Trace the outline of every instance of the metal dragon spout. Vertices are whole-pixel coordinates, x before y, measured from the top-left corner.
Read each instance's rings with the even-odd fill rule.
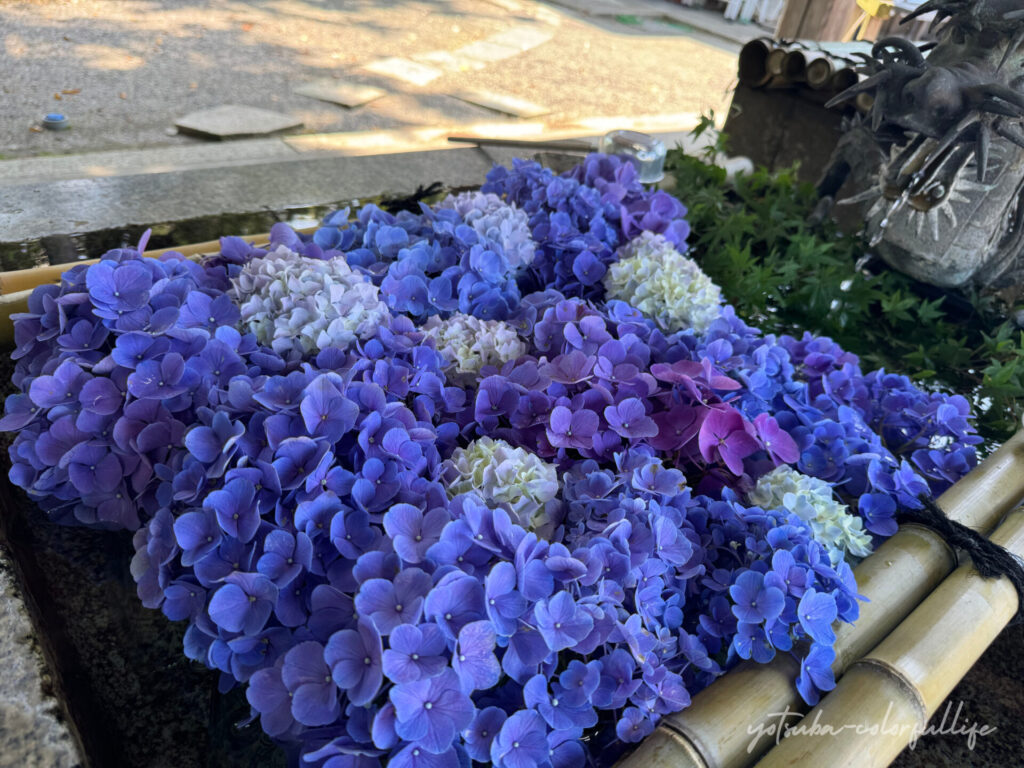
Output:
[[[850,202],[874,201],[867,214],[866,232],[881,256],[891,265],[927,282],[949,287],[992,282],[1011,272],[1024,244],[1021,225],[1024,172],[1024,61],[1024,8],[1021,0],[929,0],[905,20],[935,12],[932,30],[939,41],[920,46],[900,37],[877,41],[870,56],[862,54],[864,80],[831,100],[835,106],[866,92],[874,99],[862,130],[887,154],[875,187],[851,198]]]

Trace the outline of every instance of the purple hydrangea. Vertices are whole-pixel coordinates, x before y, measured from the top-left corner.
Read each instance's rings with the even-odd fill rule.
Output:
[[[862,371],[857,360],[826,338],[766,337],[745,324],[706,281],[682,298],[683,284],[662,279],[655,294],[632,278],[653,266],[626,261],[661,251],[681,265],[689,228],[681,201],[641,185],[630,161],[596,154],[565,175],[525,162],[493,170],[482,190],[418,212],[387,213],[371,205],[332,214],[312,237],[278,224],[267,249],[226,237],[219,255],[200,264],[174,255],[143,257],[144,242],[66,271],[61,284],[37,288],[15,322],[16,370],[0,427],[13,433],[10,476],[56,521],[133,531],[132,571],[143,603],[187,624],[185,653],[241,684],[264,730],[309,765],[443,767],[489,761],[499,768],[582,766],[591,752],[634,743],[742,658],[765,663],[781,652],[800,660],[796,689],[810,704],[833,685],[835,621],[855,622],[860,598],[847,554],[862,554],[896,530],[896,517],[961,478],[976,462],[970,407],[962,397],[922,391],[902,375]],[[805,478],[794,489],[821,488],[857,534],[855,547],[829,547],[811,499],[755,493],[781,475]]]

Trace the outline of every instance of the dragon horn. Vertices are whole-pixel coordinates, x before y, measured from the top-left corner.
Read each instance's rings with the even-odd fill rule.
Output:
[[[889,37],[878,41],[874,45],[872,49],[872,55],[877,58],[881,58],[880,55],[886,48],[894,48],[905,55],[909,60],[910,65],[916,68],[924,68],[926,64],[924,56],[916,44],[903,38],[895,37]]]
[[[1008,117],[1018,118],[1024,115],[1024,110],[1008,105],[1004,102],[993,99],[985,99],[979,104],[978,109],[987,113]]]
[[[921,6],[904,17],[899,23],[902,25],[907,23],[934,10],[938,10],[946,4],[938,0],[929,0]]]
[[[890,71],[883,71],[866,79],[842,92],[826,103],[825,108],[831,108],[840,104],[854,97],[858,94],[872,89],[883,84],[889,80],[891,76]]]
[[[994,126],[996,133],[1003,138],[1024,149],[1024,135],[1013,128],[1008,126],[1005,126],[1001,123],[997,122]]]

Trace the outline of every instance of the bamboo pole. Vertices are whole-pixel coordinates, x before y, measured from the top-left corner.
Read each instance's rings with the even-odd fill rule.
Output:
[[[89,265],[97,263],[101,260],[97,258],[60,264],[4,272],[0,272],[0,296],[31,290],[40,285],[59,283],[63,274],[74,267],[83,264]],[[215,240],[172,248],[168,248],[147,252],[145,256],[155,258],[165,253],[175,251],[189,257],[219,252],[219,240]],[[268,239],[269,234],[253,235],[253,239],[264,242]]]
[[[100,259],[90,259],[65,264],[53,265],[13,271],[0,272],[0,346],[11,346],[14,342],[14,330],[10,315],[28,311],[28,298],[35,288],[42,285],[59,283],[63,274],[74,267],[83,264],[89,265],[97,263]],[[147,258],[157,258],[166,253],[175,252],[197,261],[200,256],[218,253],[220,249],[220,239],[198,243],[149,251],[144,254]],[[270,236],[269,232],[242,237],[258,246],[268,244]],[[296,230],[305,234],[314,228]]]
[[[952,690],[1016,614],[1019,606],[1018,594],[1008,578],[983,579],[971,564],[964,564],[949,577],[871,653],[853,665],[834,690],[797,725],[799,731],[784,739],[758,764],[758,768],[787,768],[794,765],[856,766],[860,768],[887,767],[907,745],[924,733],[928,722]],[[991,540],[1017,555],[1024,555],[1024,511],[1017,510],[994,533]]]
[[[0,272],[0,296],[11,294],[33,289],[39,285],[59,283],[62,275],[73,267],[84,264],[89,265],[97,263],[101,260],[96,258],[61,264],[37,267],[26,269]],[[198,256],[220,253],[220,239],[197,243],[148,251],[144,255],[151,258],[157,258],[166,253],[174,252],[196,260]],[[241,237],[257,245],[266,245],[270,239],[270,233],[261,233],[254,235],[245,235]],[[306,234],[315,231],[316,227],[296,229],[298,233]]]
[[[795,661],[787,654],[781,654],[767,666],[745,661],[695,696],[687,710],[665,718],[649,739],[655,745],[649,750],[641,748],[620,763],[621,768],[742,768],[753,763],[771,744],[762,743],[749,750],[752,735],[776,722],[770,715],[787,710],[801,714],[807,709],[795,690]],[[918,525],[905,525],[854,570],[860,593],[871,601],[861,604],[861,616],[854,625],[841,624],[836,627],[836,661],[832,667],[837,676],[891,632],[955,567],[955,555],[937,533]],[[939,498],[938,503],[950,518],[985,534],[1024,496],[1024,431],[1019,432]],[[660,762],[651,762],[652,750],[672,757]],[[680,739],[686,743],[686,749],[678,748]]]

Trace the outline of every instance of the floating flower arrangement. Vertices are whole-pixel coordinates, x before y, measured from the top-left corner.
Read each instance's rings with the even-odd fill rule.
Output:
[[[561,176],[528,161],[494,169],[480,191],[393,216],[373,206],[336,212],[309,238],[278,224],[267,249],[225,237],[220,255],[199,264],[174,254],[144,258],[145,241],[66,272],[61,284],[36,288],[28,312],[16,317],[17,373],[0,428],[15,432],[10,476],[57,522],[134,531],[133,572],[143,604],[188,623],[184,653],[221,673],[224,690],[241,684],[263,729],[310,768],[439,768],[481,762],[504,768],[581,766],[615,746],[638,742],[738,660],[793,654],[801,661],[796,686],[809,703],[831,687],[835,621],[856,622],[859,602],[851,565],[896,530],[897,514],[944,490],[974,465],[976,437],[964,398],[920,390],[902,375],[860,369],[857,360],[826,338],[767,336],[744,323],[687,253],[686,209],[675,197],[641,186],[630,162],[596,154]]]

